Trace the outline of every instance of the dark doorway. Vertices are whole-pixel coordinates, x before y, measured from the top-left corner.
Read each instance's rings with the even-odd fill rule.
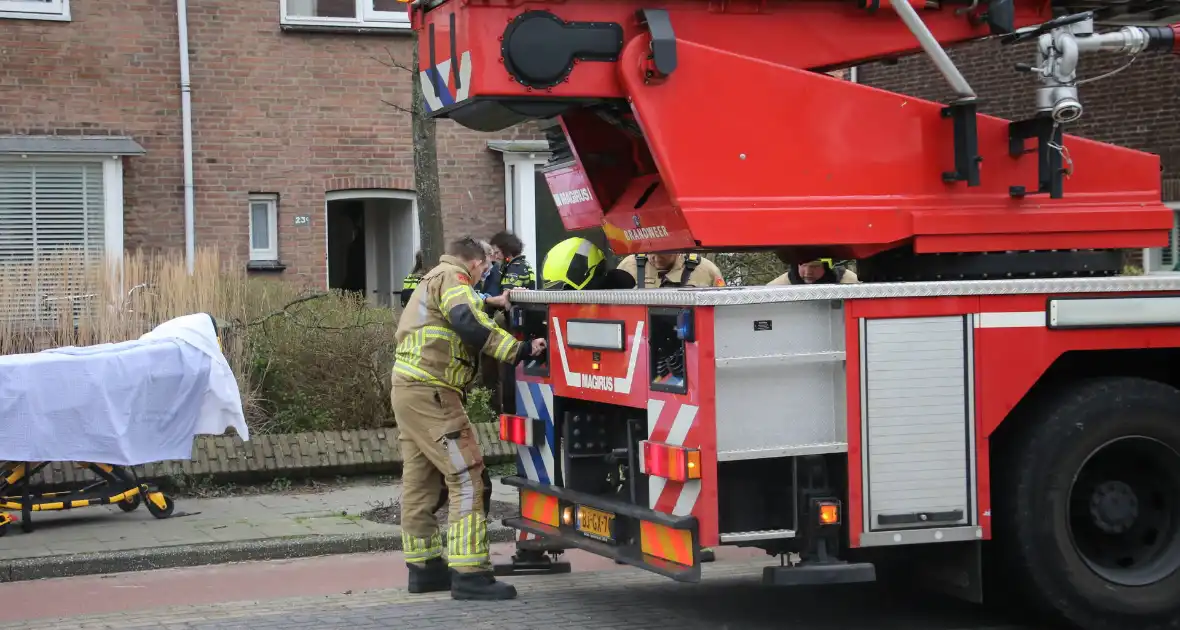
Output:
[[[328,202],[328,254],[329,288],[365,295],[367,286],[366,267],[366,245],[363,200],[342,200]]]

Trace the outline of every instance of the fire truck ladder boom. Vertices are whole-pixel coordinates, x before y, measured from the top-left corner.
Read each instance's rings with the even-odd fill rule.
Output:
[[[1163,246],[1172,216],[1160,200],[1159,157],[1064,134],[1085,113],[1077,88],[1088,56],[1176,53],[1180,25],[1158,25],[1178,13],[1176,2],[1154,3],[1148,10],[1129,3],[1027,0],[865,0],[801,2],[792,0],[673,0],[656,9],[635,0],[504,3],[420,1],[411,4],[412,23],[419,32],[422,86],[430,116],[450,118],[472,130],[495,131],[533,120],[554,121],[550,141],[555,157],[545,172],[567,230],[602,227],[616,253],[698,250],[776,250],[786,261],[819,256],[858,260],[863,280],[917,280],[1109,275],[1121,270],[1121,249]],[[976,93],[946,51],[945,47],[988,38],[1006,45],[1031,44],[1028,61],[1011,69],[1014,81],[1033,76],[1028,118],[1009,122],[979,113],[988,95]],[[851,66],[924,52],[955,94],[952,101],[938,104],[830,76]],[[1129,24],[1149,13],[1154,25]]]

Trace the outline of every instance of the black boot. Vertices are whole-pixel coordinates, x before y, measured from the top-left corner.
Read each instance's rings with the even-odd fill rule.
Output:
[[[709,563],[715,561],[715,554],[712,548],[702,548],[700,554],[700,563]]]
[[[517,592],[513,585],[497,581],[491,571],[484,572],[455,572],[451,579],[451,591],[453,599],[486,601],[515,599]]]
[[[410,593],[426,593],[450,590],[452,581],[450,572],[442,558],[434,558],[426,562],[424,568],[413,564],[408,564],[409,572],[408,589]]]

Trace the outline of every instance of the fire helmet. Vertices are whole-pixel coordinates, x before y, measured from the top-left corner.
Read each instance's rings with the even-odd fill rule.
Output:
[[[600,278],[605,274],[606,256],[600,248],[590,241],[581,237],[571,237],[559,243],[549,250],[545,256],[542,273],[543,286],[545,290],[564,289],[581,290],[587,288],[595,279]]]

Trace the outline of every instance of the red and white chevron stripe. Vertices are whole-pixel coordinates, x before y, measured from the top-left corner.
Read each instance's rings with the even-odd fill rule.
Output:
[[[701,442],[696,434],[699,430],[700,424],[697,420],[699,407],[674,400],[649,399],[647,409],[648,437],[649,441],[666,443],[670,445],[695,447]],[[701,491],[701,479],[680,483],[652,476],[649,480],[649,507],[660,512],[681,516],[692,514]]]

